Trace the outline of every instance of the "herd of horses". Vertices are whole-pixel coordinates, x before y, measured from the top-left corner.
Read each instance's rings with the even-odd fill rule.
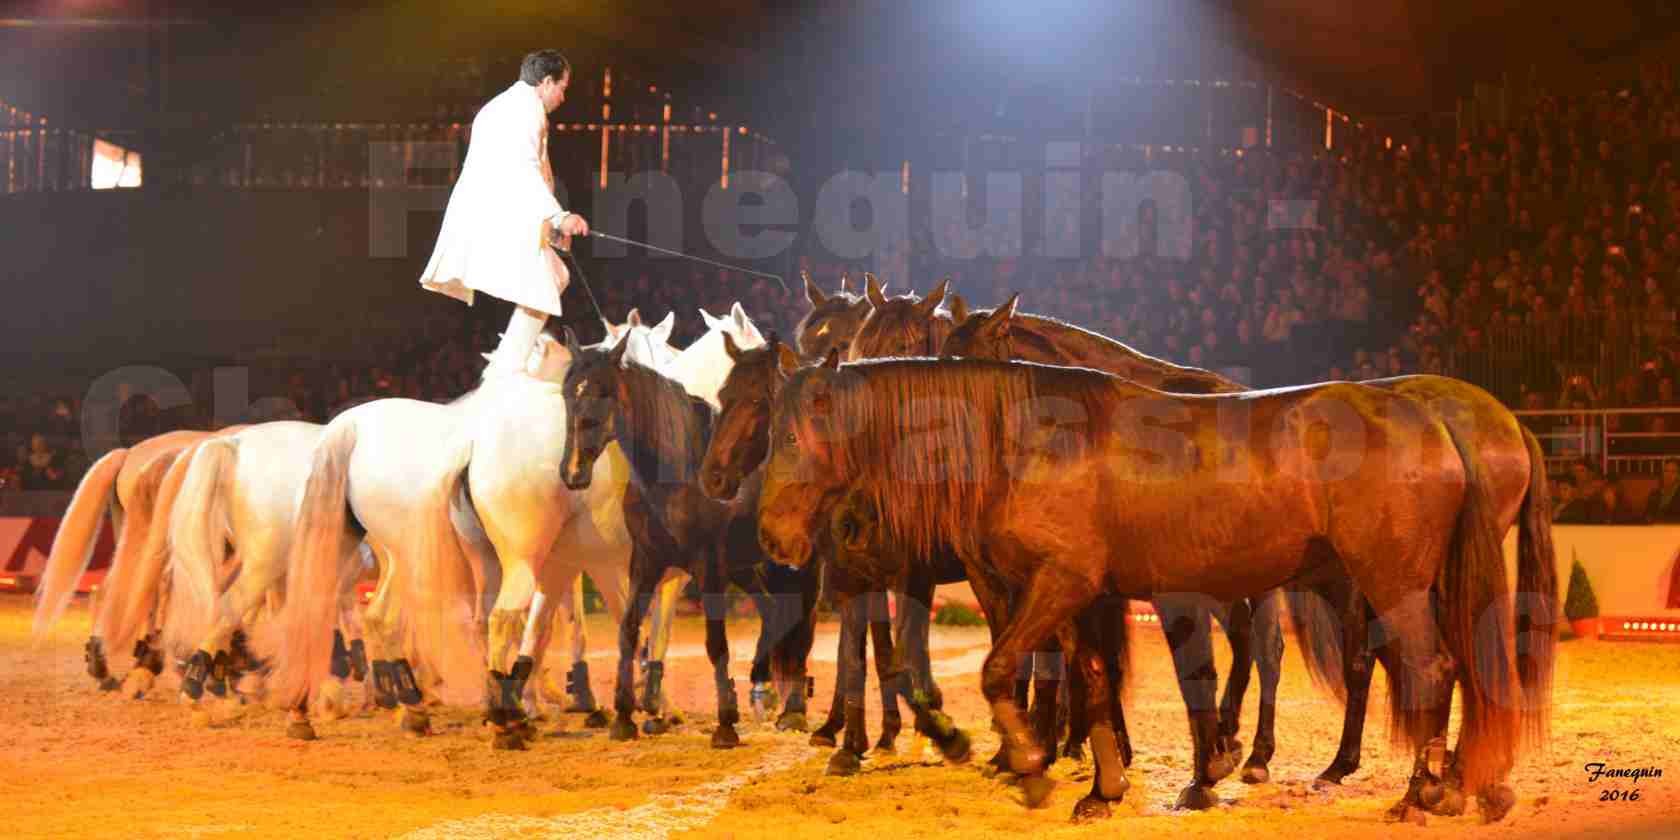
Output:
[[[864,720],[868,646],[873,642],[883,719],[878,749],[890,750],[901,727],[900,705],[949,762],[970,760],[971,739],[944,713],[928,650],[934,587],[966,580],[979,600],[993,639],[980,684],[1003,743],[992,764],[1016,777],[1030,807],[1048,800],[1050,763],[1090,753],[1096,772],[1074,818],[1102,818],[1125,795],[1132,750],[1122,709],[1129,654],[1128,602],[1149,601],[1161,618],[1190,722],[1194,761],[1179,807],[1210,808],[1215,784],[1238,770],[1250,784],[1269,779],[1285,613],[1313,679],[1346,703],[1342,742],[1318,782],[1333,785],[1358,769],[1373,666],[1386,669],[1392,736],[1417,757],[1394,819],[1461,814],[1473,795],[1485,820],[1501,819],[1516,802],[1507,781],[1520,748],[1546,736],[1557,629],[1557,593],[1543,457],[1536,439],[1488,393],[1461,381],[1430,375],[1263,390],[1146,355],[1103,335],[1006,305],[975,312],[943,282],[927,294],[889,297],[872,275],[829,295],[805,278],[809,308],[790,344],[761,333],[738,304],[683,351],[668,344],[673,319],[649,327],[634,313],[596,345],[544,336],[523,375],[498,375],[448,406],[391,398],[358,405],[323,425],[288,421],[158,436],[100,458],[77,489],[41,579],[35,631],[42,634],[67,608],[107,511],[119,540],[94,606],[87,669],[102,688],[142,696],[171,662],[187,702],[257,690],[289,713],[288,735],[314,739],[312,719],[344,714],[346,683],[372,677],[369,699],[424,735],[433,703],[482,704],[497,749],[525,749],[544,701],[561,703],[626,741],[682,722],[662,685],[671,618],[683,588],[698,585],[716,691],[715,748],[737,746],[741,717],[725,629],[731,586],[750,597],[761,620],[748,691],[755,716],[804,732],[814,614],[823,599],[840,611],[839,668],[828,718],[809,738],[834,749],[829,773],[856,773],[870,749]],[[610,719],[592,694],[580,614],[587,573],[620,631]],[[1251,753],[1243,760],[1238,715],[1256,664],[1262,693]],[[1219,699],[1210,632],[1216,619],[1230,641],[1232,666]],[[543,662],[559,630],[572,657],[562,686]],[[133,645],[135,667],[119,682],[106,653]],[[1514,591],[1502,546],[1513,526],[1518,532]],[[1446,745],[1455,687],[1462,712],[1456,744]],[[364,610],[355,586],[372,570],[378,582]]]

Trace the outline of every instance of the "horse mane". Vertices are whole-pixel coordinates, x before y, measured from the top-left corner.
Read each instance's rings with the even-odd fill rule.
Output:
[[[628,421],[619,426],[617,436],[629,463],[644,479],[659,483],[691,483],[698,480],[699,467],[709,441],[711,408],[704,400],[691,396],[679,383],[632,359],[626,358],[618,373],[628,400],[619,406],[620,415]]]
[[[866,501],[876,506],[888,538],[922,558],[947,545],[964,557],[975,557],[979,550],[975,525],[1028,457],[1064,460],[1082,457],[1107,430],[1122,380],[1091,370],[1022,363],[973,360],[894,359],[849,364],[834,378],[828,419],[840,433],[825,441],[834,464]],[[1058,412],[1078,407],[1083,428],[1046,429],[1034,407],[1048,407],[1050,399],[1059,403]]]

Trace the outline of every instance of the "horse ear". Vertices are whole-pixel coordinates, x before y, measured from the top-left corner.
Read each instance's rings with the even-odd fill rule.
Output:
[[[747,331],[747,310],[741,308],[741,301],[735,301],[735,305],[729,308],[729,314],[735,318],[735,331],[745,336]]]
[[[643,326],[643,322],[639,312],[639,308],[632,308],[628,314],[626,320],[626,326],[631,327],[639,327]]]
[[[852,293],[850,281],[849,272],[843,272],[840,281],[839,293],[846,294]]]
[[[808,271],[801,271],[801,275],[804,282],[805,292],[808,301],[813,307],[818,306],[825,302],[827,297],[814,283]]]
[[[950,294],[949,309],[953,322],[959,324],[967,320],[969,316],[969,310],[965,300],[960,294]]]
[[[581,346],[575,333],[570,326],[563,327],[563,343],[569,355],[575,359],[581,354]]]
[[[873,308],[879,309],[886,304],[887,300],[877,279],[872,273],[865,273],[865,286],[866,296]]]
[[[921,301],[916,306],[916,311],[922,318],[931,318],[934,312],[945,297],[950,283],[950,278],[947,276]]]
[[[822,367],[832,370],[836,370],[840,362],[840,351],[838,347],[830,349],[822,363]]]
[[[631,342],[628,339],[621,341],[609,352],[608,359],[609,363],[615,367],[623,367],[626,359],[626,354]]]
[[[1019,296],[1018,291],[1003,305],[996,308],[987,318],[984,326],[988,330],[1007,332],[1010,327],[1010,323],[1017,311]]]
[[[669,313],[659,324],[652,328],[652,332],[662,341],[667,341],[674,330],[674,311]]]
[[[781,373],[785,376],[789,376],[796,372],[801,366],[798,356],[788,345],[778,345],[778,365]]]
[[[738,363],[740,360],[741,351],[736,344],[732,336],[728,331],[723,331],[722,335],[724,348],[727,355],[731,360]]]

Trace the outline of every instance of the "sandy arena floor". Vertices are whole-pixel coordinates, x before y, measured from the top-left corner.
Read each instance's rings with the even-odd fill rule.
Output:
[[[1058,764],[1052,774],[1061,782],[1046,810],[1026,811],[1017,789],[983,774],[977,764],[952,767],[912,753],[908,730],[896,756],[870,758],[862,775],[843,779],[823,775],[827,752],[806,746],[806,737],[745,725],[743,748],[719,753],[706,746],[712,702],[698,623],[680,626],[669,667],[672,695],[692,716],[675,734],[620,745],[568,715],[541,723],[547,735],[523,753],[492,752],[474,709],[435,715],[436,736],[418,740],[400,734],[387,713],[316,724],[322,740],[305,744],[285,739],[283,714],[258,706],[218,707],[210,727],[192,727],[167,673],[152,696],[138,702],[98,693],[83,672],[80,647],[88,625],[80,605],[38,649],[28,639],[26,597],[0,598],[0,769],[7,836],[207,837],[706,837],[845,838],[1056,836],[1200,837],[1257,836],[1680,836],[1680,646],[1566,642],[1562,646],[1551,749],[1524,759],[1512,781],[1521,801],[1504,823],[1484,828],[1476,817],[1432,818],[1426,828],[1385,824],[1380,814],[1402,794],[1410,759],[1387,748],[1385,712],[1374,702],[1362,770],[1335,793],[1313,792],[1308,783],[1334,753],[1342,714],[1312,688],[1292,648],[1285,666],[1273,784],[1250,787],[1232,777],[1218,788],[1226,804],[1206,813],[1174,813],[1170,807],[1188,776],[1188,729],[1159,630],[1142,628],[1127,716],[1137,751],[1129,796],[1109,822],[1071,826],[1070,808],[1089,788],[1089,765]],[[935,628],[936,664],[952,715],[974,736],[978,758],[997,748],[973,675],[987,648],[983,628]],[[1666,777],[1640,783],[1638,802],[1600,802],[1601,791],[1614,785],[1588,782],[1582,766],[1597,760],[1616,767],[1659,767]],[[821,711],[833,687],[835,626],[823,626],[813,660]],[[590,625],[597,695],[609,697],[611,632],[602,618]],[[741,702],[754,622],[731,625]],[[1250,737],[1258,689],[1250,690],[1243,739]],[[869,726],[880,727],[872,699]]]

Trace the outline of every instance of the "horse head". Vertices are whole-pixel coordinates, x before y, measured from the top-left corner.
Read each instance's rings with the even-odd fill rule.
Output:
[[[838,349],[843,357],[847,354],[856,332],[871,308],[868,300],[852,292],[848,276],[842,275],[840,290],[832,295],[825,295],[815,286],[809,275],[805,273],[806,297],[812,306],[795,330],[795,348],[801,358],[811,362],[822,360],[831,349]]]
[[[785,364],[797,369],[799,362],[792,350],[774,334],[761,347],[742,349],[725,333],[723,346],[733,363],[718,392],[719,409],[713,422],[713,431],[701,469],[701,489],[713,499],[728,500],[736,495],[744,478],[760,465],[767,454],[771,404],[784,377],[781,369]]]
[[[950,280],[946,277],[924,298],[909,293],[888,299],[871,275],[867,278],[866,297],[870,309],[859,325],[846,356],[847,361],[898,356],[929,356],[936,352],[935,339],[942,338],[950,319],[937,312],[947,293]],[[944,321],[944,325],[936,325],[935,321]]]
[[[839,353],[832,350],[822,363],[794,371],[780,387],[771,410],[765,478],[759,501],[759,537],[761,546],[773,561],[799,569],[811,561],[815,536],[825,524],[825,513],[850,484],[850,478],[834,458],[830,445],[846,433],[835,425],[833,394],[845,373],[839,369]],[[778,375],[782,361],[778,359]]]
[[[977,312],[960,319],[943,343],[940,354],[944,358],[962,358],[1004,360],[1012,358],[1011,326],[1018,309],[1019,294],[1017,292],[1003,305],[989,312]]]

